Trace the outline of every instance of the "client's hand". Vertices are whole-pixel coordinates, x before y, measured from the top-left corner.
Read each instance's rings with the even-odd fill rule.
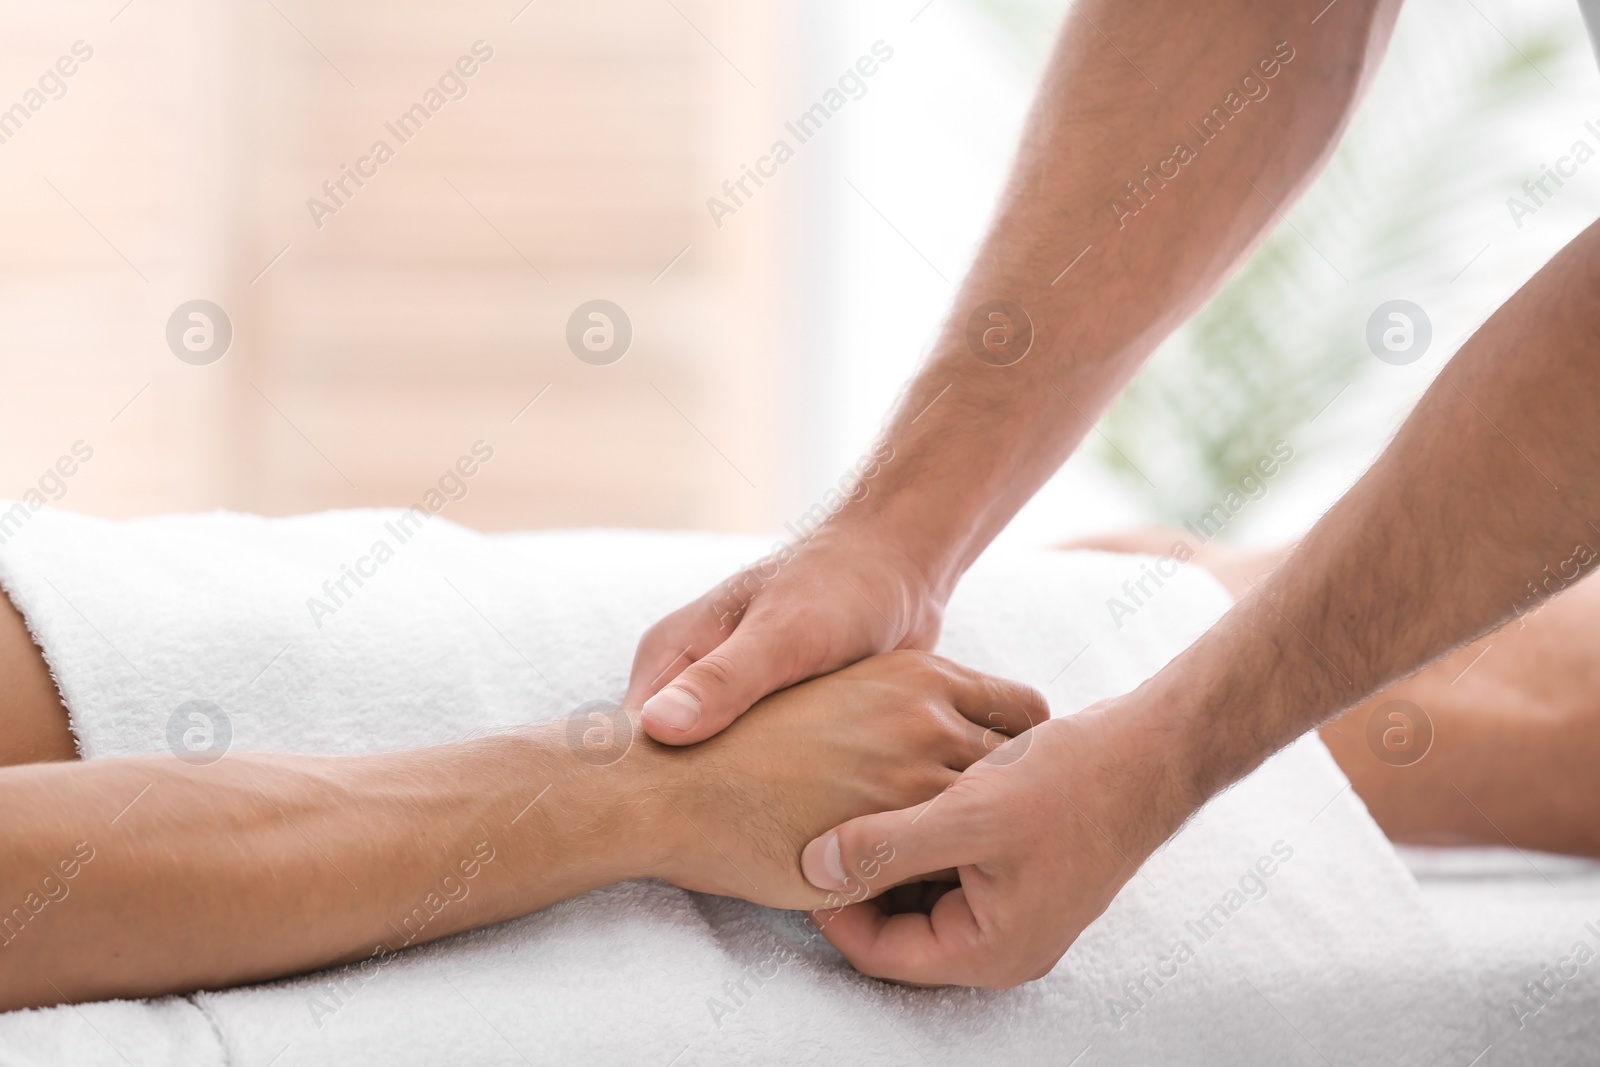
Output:
[[[901,809],[930,800],[957,780],[963,770],[1014,736],[1047,719],[1048,707],[1037,691],[921,653],[901,651],[877,656],[835,673],[773,694],[722,734],[683,751],[671,751],[645,742],[643,769],[667,803],[660,812],[662,832],[674,839],[660,874],[678,886],[789,908],[836,907],[866,894],[828,894],[807,883],[800,870],[801,851],[808,841],[838,824],[860,816]],[[851,858],[855,878],[876,888],[900,880],[891,846]]]

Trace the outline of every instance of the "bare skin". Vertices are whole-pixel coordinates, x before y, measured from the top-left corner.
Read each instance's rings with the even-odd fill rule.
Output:
[[[724,727],[767,692],[891,648],[934,648],[948,596],[969,565],[1076,447],[1108,404],[1165,336],[1203,303],[1295,200],[1327,159],[1380,58],[1399,8],[1397,0],[1343,0],[1318,21],[1295,5],[1244,0],[1120,2],[1086,0],[1072,5],[1032,110],[995,218],[925,362],[887,420],[882,443],[863,463],[863,485],[778,567],[741,573],[655,624],[639,642],[628,697],[654,738],[668,744],[695,743]],[[996,299],[1019,306],[1032,324],[1033,342],[1021,360],[974,345],[971,323]],[[1226,127],[1206,141],[1196,129],[1219,106]],[[1172,162],[1179,140],[1196,152],[1187,162]]]
[[[68,720],[40,653],[8,600],[1,596],[0,660],[10,681],[0,712],[8,745],[0,759],[0,804],[25,813],[4,836],[8,871],[39,873],[38,879],[0,877],[1,898],[21,903],[49,871],[68,894],[4,934],[0,1008],[228,985],[366,957],[509,917],[611,881],[653,874],[707,892],[749,896],[780,906],[813,906],[817,894],[798,875],[799,846],[841,816],[892,809],[936,795],[999,739],[984,727],[1026,728],[1018,713],[1043,717],[1042,701],[1025,690],[910,653],[884,657],[769,698],[763,714],[675,757],[643,737],[617,762],[601,767],[571,758],[562,728],[379,757],[332,759],[238,753],[207,769],[168,759],[113,760],[78,766],[17,767],[75,758]],[[1600,651],[1590,637],[1600,620],[1600,586],[1580,584],[1521,619],[1388,688],[1321,728],[1321,735],[1379,825],[1397,842],[1501,845],[1600,856],[1600,781],[1587,771],[1600,756]],[[1064,547],[1170,555],[1180,543],[1237,598],[1262,583],[1287,553],[1196,544],[1181,531],[1154,529],[1075,542]],[[1424,757],[1402,765],[1384,761],[1366,738],[1367,717],[1397,698],[1424,708],[1435,734]],[[951,871],[886,893],[886,912],[926,914],[955,882]],[[547,784],[552,790],[527,821],[514,814]],[[939,686],[967,713],[921,695]],[[148,784],[138,807],[115,813]],[[228,814],[196,824],[201,808]],[[415,911],[432,895],[441,912]],[[891,858],[883,882],[898,881]],[[275,889],[261,892],[267,869]]]
[[[203,767],[168,756],[75,761],[61,701],[32,683],[49,676],[27,632],[10,625],[0,635],[0,659],[9,670],[0,726],[11,740],[0,775],[0,1011],[72,1001],[156,995],[235,985],[355,961],[524,914],[600,886],[642,877],[787,908],[815,908],[844,902],[806,883],[797,859],[806,840],[843,818],[920,802],[947,788],[968,765],[1049,714],[1036,692],[914,652],[893,654],[773,695],[749,724],[682,753],[657,745],[629,720],[632,742],[574,746],[564,720],[474,741],[371,756],[334,757],[232,752]],[[884,849],[877,861],[892,868],[893,849]]]
[[[33,641],[23,618],[6,595],[0,593],[0,677],[5,683],[0,692],[0,765],[76,759],[77,751],[69,726],[67,713],[41,653]]]
[[[992,224],[930,354],[885,425],[882,471],[787,552],[780,567],[735,575],[739,608],[725,611],[726,585],[659,621],[639,644],[630,696],[656,739],[691,744],[722,729],[767,691],[892,647],[932,647],[949,593],[973,559],[1062,462],[1156,345],[1197,307],[1288,208],[1325,163],[1387,48],[1399,0],[1344,0],[1334,5],[1081,1],[1067,15]],[[1380,459],[1269,575],[1192,646],[1136,691],[1032,730],[1027,760],[976,763],[936,805],[853,820],[807,845],[802,866],[813,884],[829,888],[880,840],[892,840],[909,869],[956,869],[961,882],[926,914],[888,914],[868,900],[841,911],[824,934],[862,972],[909,982],[1008,987],[1046,974],[1144,861],[1209,799],[1285,745],[1526,612],[1531,588],[1553,568],[1573,579],[1600,561],[1600,383],[1594,339],[1600,331],[1600,225],[1593,225],[1558,253],[1459,348]],[[996,299],[1021,307],[1034,329],[1023,359],[990,359],[976,343]]]
[[[1506,846],[1600,857],[1600,778],[1592,773],[1600,753],[1600,649],[1593,636],[1600,628],[1600,585],[1580,582],[1550,598],[1539,608],[1380,691],[1320,728],[1320,735],[1389,839],[1412,844]],[[1287,556],[1289,549],[1244,550],[1213,541],[1202,546],[1182,530],[1152,529],[1076,541],[1062,547],[1168,555],[1181,543],[1195,553],[1191,561],[1212,573],[1237,599],[1252,593]],[[1411,763],[1412,754],[1382,758],[1367,736],[1369,719],[1395,700],[1411,701],[1426,714],[1434,729],[1431,746]]]

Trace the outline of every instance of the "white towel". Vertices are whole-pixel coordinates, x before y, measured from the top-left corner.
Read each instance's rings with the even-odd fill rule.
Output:
[[[131,1062],[266,1064],[791,1063],[1468,1063],[1485,1045],[1473,975],[1423,906],[1415,885],[1320,742],[1312,735],[1215,800],[1151,861],[1047,978],[1011,991],[911,990],[861,977],[791,915],[647,882],[611,887],[498,926],[409,951],[388,962],[229,991],[149,1004],[149,1026],[170,1029],[166,1050],[127,1048]],[[503,725],[565,714],[587,700],[621,696],[634,644],[645,625],[765,551],[761,540],[613,531],[483,536],[431,517],[400,543],[401,514],[367,509],[279,520],[224,514],[111,523],[44,510],[0,548],[0,580],[28,617],[64,693],[83,752],[91,758],[166,751],[171,714],[188,700],[211,700],[227,713],[234,748],[354,753],[436,742]],[[940,653],[1043,689],[1058,716],[1136,685],[1199,634],[1228,604],[1222,589],[1193,567],[1163,581],[1131,616],[1107,608],[1149,561],[1102,554],[1033,553],[982,561],[953,600]],[[0,1047],[46,1062],[97,1062],[77,1031],[128,1005],[93,1005],[0,1016]],[[369,575],[334,600],[323,588],[357,566]]]

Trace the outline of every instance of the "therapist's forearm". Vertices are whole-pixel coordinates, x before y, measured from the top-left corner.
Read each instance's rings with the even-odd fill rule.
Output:
[[[1246,773],[1270,752],[1376,690],[1519,614],[1528,612],[1594,567],[1600,547],[1600,224],[1595,224],[1557,255],[1481,328],[1446,367],[1374,467],[1319,523],[1266,582],[1145,687],[1142,697],[1175,710],[1197,798],[1209,795]]]
[[[1130,5],[1088,0],[1072,8],[1026,128],[1014,170],[992,226],[926,364],[912,383],[887,428],[895,457],[873,477],[871,491],[840,517],[853,528],[883,530],[927,569],[935,587],[945,590],[1067,456],[1151,349],[1207,298],[1325,162],[1387,38],[1397,5],[1381,0],[1345,0],[1312,25],[1314,10],[1242,0],[1200,6],[1171,0]],[[998,298],[1024,308],[1037,333],[1030,352],[1015,366],[995,366],[975,356],[965,335],[972,309]],[[1198,127],[1215,106],[1228,120],[1204,142]],[[1194,152],[1186,164],[1174,160],[1180,141]]]

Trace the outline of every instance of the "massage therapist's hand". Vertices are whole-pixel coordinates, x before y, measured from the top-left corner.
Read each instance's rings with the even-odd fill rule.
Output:
[[[936,593],[903,539],[895,544],[853,526],[849,531],[834,523],[820,530],[806,542],[753,565],[657,623],[645,633],[635,654],[626,705],[643,708],[644,729],[656,740],[669,744],[692,744],[716,734],[768,693],[840,668],[871,655],[903,648],[931,649],[939,634],[946,594]]]
[[[644,758],[639,765],[665,802],[657,805],[660,835],[671,842],[658,875],[684,888],[749,899],[778,908],[815,908],[835,902],[806,882],[800,870],[800,852],[809,840],[838,823],[864,815],[920,803],[942,792],[978,759],[1049,715],[1043,699],[1032,689],[916,652],[895,652],[864,660],[846,669],[776,693],[721,735],[679,752],[646,743],[633,747]]]
[[[837,909],[813,911],[813,920],[826,937],[860,972],[916,985],[953,984],[1005,988],[1045,975],[1155,849],[1195,810],[1173,764],[1162,756],[1172,743],[1124,698],[1045,723],[1006,743],[962,774],[950,789],[926,803],[855,819],[811,842],[804,851],[803,868],[810,882],[854,902]],[[917,877],[949,878],[953,869],[960,883],[937,898],[929,911],[901,911],[876,898],[887,888]]]

